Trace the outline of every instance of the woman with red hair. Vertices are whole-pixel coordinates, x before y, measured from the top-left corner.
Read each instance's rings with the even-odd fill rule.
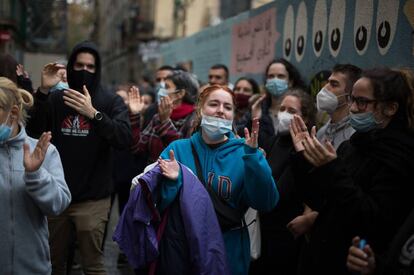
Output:
[[[169,179],[168,186],[162,187],[161,196],[164,202],[173,200],[177,194],[182,184],[182,177],[178,162],[186,166],[194,172],[210,194],[223,235],[228,261],[232,274],[248,274],[250,259],[250,245],[247,227],[243,220],[243,216],[248,207],[263,211],[268,211],[274,208],[279,199],[279,195],[274,182],[270,168],[263,154],[258,148],[257,140],[259,129],[259,124],[257,120],[253,121],[252,133],[245,129],[245,138],[237,138],[233,132],[233,121],[235,114],[235,105],[233,92],[226,87],[214,85],[205,88],[200,94],[197,105],[194,133],[190,138],[174,141],[162,152],[158,162],[164,176]]]

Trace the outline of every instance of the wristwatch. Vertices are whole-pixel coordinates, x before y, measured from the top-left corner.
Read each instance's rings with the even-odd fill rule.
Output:
[[[93,119],[97,121],[101,121],[103,118],[103,116],[101,112],[97,111],[96,111],[94,115],[94,118]]]

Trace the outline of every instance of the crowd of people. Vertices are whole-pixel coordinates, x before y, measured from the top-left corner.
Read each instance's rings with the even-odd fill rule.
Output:
[[[60,62],[46,64],[41,72],[41,85],[35,88],[24,68],[10,55],[0,55],[0,199],[1,265],[7,274],[66,274],[70,272],[77,251],[84,274],[106,274],[104,263],[104,243],[108,230],[109,212],[117,196],[120,219],[112,238],[120,247],[118,263],[127,262],[137,274],[356,274],[414,274],[414,209],[412,180],[414,171],[414,72],[406,68],[360,68],[351,64],[336,64],[316,97],[312,97],[298,68],[283,58],[274,59],[263,71],[263,84],[247,76],[241,77],[232,85],[227,66],[218,63],[210,68],[207,84],[183,67],[160,66],[154,75],[154,84],[148,76],[139,84],[121,83],[112,91],[101,84],[101,56],[95,44],[85,41],[75,46],[65,65]],[[258,255],[251,256],[250,229],[260,223],[261,248]],[[257,209],[257,219],[246,223],[245,214],[248,209]]]

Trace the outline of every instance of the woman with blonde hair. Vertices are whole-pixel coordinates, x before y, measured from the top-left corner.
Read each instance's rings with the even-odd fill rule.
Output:
[[[0,256],[0,264],[5,274],[51,274],[51,267],[48,240],[47,215],[59,215],[70,203],[71,195],[64,179],[63,169],[57,149],[50,144],[51,132],[43,133],[38,140],[28,137],[25,130],[26,109],[33,104],[33,98],[27,91],[20,89],[8,78],[0,77],[0,205]]]

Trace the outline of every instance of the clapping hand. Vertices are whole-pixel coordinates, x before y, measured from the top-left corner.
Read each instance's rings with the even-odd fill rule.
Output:
[[[260,119],[262,115],[262,104],[261,106],[262,101],[266,98],[266,95],[262,95],[252,104],[251,111],[252,116],[251,114],[252,119],[256,119],[254,118]]]
[[[175,160],[174,151],[170,149],[169,154],[170,159],[169,160],[165,160],[160,157],[158,160],[159,165],[161,169],[161,173],[166,177],[169,179],[173,180],[177,180],[177,179],[179,175],[179,165],[177,161]]]
[[[75,110],[80,114],[91,119],[93,118],[96,112],[96,110],[92,105],[91,101],[91,97],[85,85],[83,87],[83,94],[77,91],[72,89],[68,89],[64,91],[64,97],[63,95],[64,102],[65,104]]]
[[[30,152],[30,148],[28,144],[24,144],[23,147],[24,155],[23,162],[25,169],[26,172],[32,172],[37,171],[43,162],[49,145],[50,145],[51,136],[51,132],[44,132],[40,137],[33,152]]]
[[[326,141],[324,147],[316,137],[316,129],[313,125],[310,136],[306,126],[306,125],[300,116],[296,115],[295,114],[290,126],[290,132],[296,151],[299,152],[303,151],[304,156],[313,166],[319,167],[337,158],[336,150],[330,142]]]
[[[160,98],[160,101],[158,105],[158,112],[160,121],[163,122],[169,119],[172,113],[173,109],[173,103],[169,96],[165,96]]]
[[[304,141],[310,136],[306,125],[300,116],[296,115],[294,115],[289,128],[293,143],[296,151],[300,152],[305,150],[304,145]],[[316,129],[312,128],[312,131],[316,131]]]
[[[47,91],[52,87],[56,85],[59,81],[66,81],[66,70],[65,66],[60,64],[54,63],[50,63],[46,65],[45,65],[42,71],[41,76],[41,85],[40,90],[47,90]]]
[[[131,114],[135,115],[141,113],[142,109],[143,111],[144,103],[140,94],[139,88],[135,86],[133,86],[129,89],[128,94],[128,108]]]
[[[16,74],[19,76],[23,76],[25,78],[29,78],[29,76],[28,72],[24,70],[24,66],[22,64],[18,64],[16,67]]]

